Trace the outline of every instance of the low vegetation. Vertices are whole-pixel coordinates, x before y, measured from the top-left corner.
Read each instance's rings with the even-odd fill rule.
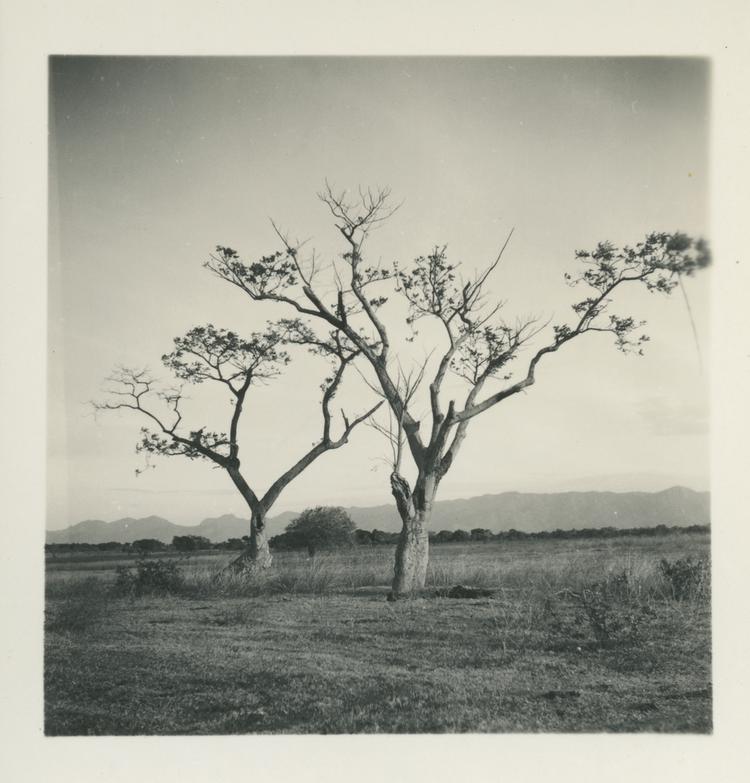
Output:
[[[153,555],[134,561],[105,554],[85,562],[48,561],[45,677],[46,731],[48,735],[407,732],[570,731],[636,731],[707,732],[711,730],[710,631],[710,580],[707,535],[687,535],[558,542],[535,539],[446,545],[435,550],[424,594],[409,601],[386,602],[393,562],[391,547],[363,546],[308,556],[306,552],[279,552],[274,569],[249,580],[219,573],[233,554],[213,552],[185,556]],[[481,589],[452,599],[455,585]]]
[[[519,540],[579,540],[584,539],[636,537],[657,538],[669,535],[681,535],[690,534],[707,535],[710,530],[709,525],[674,526],[659,525],[650,527],[620,528],[609,527],[527,532],[512,529],[495,533],[487,529],[429,531],[429,544],[479,542],[486,543]],[[185,536],[174,536],[171,544],[152,539],[142,539],[131,543],[109,542],[95,544],[85,543],[54,543],[45,545],[45,553],[51,557],[73,553],[84,553],[119,552],[134,555],[149,552],[193,552],[213,550],[229,551],[240,550],[249,545],[249,535],[214,543],[204,536]],[[379,530],[349,529],[345,538],[345,544],[372,545],[397,544],[399,533]],[[292,522],[285,532],[270,539],[271,549],[282,550],[307,549],[307,541],[288,535]],[[331,548],[331,544],[337,545],[342,542],[334,537],[325,542],[324,548]]]
[[[127,595],[132,597],[147,595],[178,594],[184,590],[184,577],[175,560],[139,560],[134,571],[126,566],[118,566],[116,570],[117,576],[115,583],[111,590],[114,595],[122,597]]]

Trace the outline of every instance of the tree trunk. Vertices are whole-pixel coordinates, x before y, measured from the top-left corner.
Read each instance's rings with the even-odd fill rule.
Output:
[[[251,521],[250,542],[237,559],[231,562],[228,568],[236,572],[247,572],[265,569],[270,567],[273,560],[266,531],[264,515],[256,512],[252,514]]]
[[[239,572],[253,571],[270,567],[272,560],[269,544],[265,528],[265,519],[269,506],[260,502],[252,491],[240,472],[239,467],[239,461],[227,468],[228,474],[248,505],[251,513],[250,540],[249,544],[239,557],[230,563],[228,570]]]
[[[265,525],[265,519],[263,515],[257,519],[251,518],[250,557],[255,566],[259,568],[267,568],[271,566],[273,558],[271,553]]]
[[[395,472],[391,477],[391,487],[402,521],[402,528],[396,551],[393,583],[390,598],[394,599],[410,595],[423,589],[425,585],[429,554],[428,525],[431,516],[433,500],[437,484],[435,476],[429,475],[418,479],[413,492],[409,490],[408,483]]]
[[[428,534],[426,526],[427,520],[423,513],[419,513],[408,519],[402,519],[402,528],[397,547],[395,559],[394,578],[392,585],[392,598],[410,595],[424,588],[427,570],[429,553]]]

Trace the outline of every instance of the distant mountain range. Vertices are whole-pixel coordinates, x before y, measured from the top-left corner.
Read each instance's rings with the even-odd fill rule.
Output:
[[[681,487],[673,487],[659,492],[593,492],[527,493],[509,492],[464,499],[438,501],[434,507],[431,529],[435,531],[461,529],[484,528],[497,532],[514,529],[524,532],[611,527],[653,527],[660,524],[681,526],[710,524],[710,494]],[[58,531],[47,531],[46,543],[103,543],[112,541],[125,543],[144,538],[154,538],[169,544],[175,535],[200,535],[216,542],[248,535],[249,521],[229,514],[204,520],[196,526],[181,526],[156,516],[138,519],[126,518],[107,523],[101,520],[87,520]],[[402,527],[394,505],[382,505],[373,507],[354,507],[346,509],[359,529],[397,531]],[[285,512],[268,520],[271,535],[283,532],[286,525],[299,514],[292,512]]]

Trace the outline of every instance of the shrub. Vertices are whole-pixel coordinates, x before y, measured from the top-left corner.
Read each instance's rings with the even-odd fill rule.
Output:
[[[344,509],[340,507],[317,507],[305,511],[288,525],[284,534],[277,538],[283,538],[288,548],[306,548],[311,557],[320,549],[353,546],[355,525]]]
[[[377,529],[373,529],[370,534],[371,543],[378,545],[386,544],[387,545],[396,543],[400,534],[396,533],[391,533]]]
[[[491,541],[493,537],[492,531],[488,529],[479,528],[475,528],[471,530],[470,535],[472,541],[477,541],[484,542]]]
[[[211,543],[209,539],[203,536],[191,535],[174,536],[172,540],[172,545],[177,551],[190,552],[211,548]]]
[[[150,594],[163,594],[180,592],[184,585],[184,579],[175,561],[165,560],[138,560],[135,570],[125,566],[118,566],[116,581],[114,587],[115,594],[123,596],[138,596]]]
[[[671,595],[675,600],[680,601],[705,598],[708,594],[710,587],[710,575],[707,562],[701,559],[694,561],[690,557],[671,562],[665,559],[660,560],[660,572],[668,584]]]
[[[150,539],[149,538],[132,541],[132,548],[141,553],[145,553],[157,551],[161,551],[165,549],[165,545],[162,541],[155,539]]]
[[[598,642],[623,641],[634,641],[639,638],[642,624],[646,619],[655,615],[649,604],[634,599],[634,593],[626,570],[602,580],[584,585],[577,597],[579,609],[576,619],[579,624],[586,620]]]

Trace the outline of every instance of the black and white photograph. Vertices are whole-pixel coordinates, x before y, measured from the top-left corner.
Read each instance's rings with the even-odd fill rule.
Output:
[[[46,544],[45,731],[50,735],[298,733],[574,732],[711,732],[708,290],[712,254],[707,222],[708,61],[698,58],[317,57],[195,58],[57,56],[50,58],[50,377],[48,507]]]
[[[198,2],[36,4],[32,11],[5,0],[0,27],[0,86],[7,117],[1,135],[3,453],[5,697],[0,733],[11,748],[3,762],[10,780],[358,780],[649,780],[741,781],[748,643],[745,602],[748,333],[743,227],[746,208],[748,107],[741,97],[750,69],[740,45],[750,17],[738,2],[626,5],[465,3],[345,4]]]

